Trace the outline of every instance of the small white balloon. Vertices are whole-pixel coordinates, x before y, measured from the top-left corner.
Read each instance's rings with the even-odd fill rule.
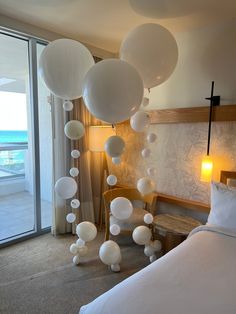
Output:
[[[107,265],[112,265],[120,263],[121,259],[121,254],[119,245],[115,242],[111,240],[108,240],[102,244],[99,250],[99,256],[102,262]]]
[[[158,136],[154,133],[149,133],[147,136],[147,141],[150,143],[154,143],[156,141],[157,137]]]
[[[76,215],[73,213],[69,213],[68,215],[67,213],[66,219],[68,223],[73,223],[76,219]]]
[[[112,157],[112,163],[117,165],[118,164],[122,163],[121,162],[121,158],[119,157]]]
[[[81,157],[80,156],[80,154],[79,150],[75,150],[77,149],[71,151],[71,157],[76,159],[77,158]]]
[[[150,229],[148,227],[144,226],[137,226],[133,231],[132,236],[135,243],[139,245],[148,245],[150,242],[152,234]]]
[[[114,272],[120,272],[120,265],[118,264],[112,264],[111,266],[111,270]]]
[[[106,141],[104,146],[106,153],[111,157],[119,157],[124,151],[125,147],[125,143],[123,139],[119,136],[110,136]]]
[[[144,97],[142,102],[142,106],[145,107],[147,107],[149,104],[149,98],[148,97]]]
[[[74,256],[72,261],[73,261],[74,264],[77,265],[80,263],[80,258],[79,254],[78,254]]]
[[[78,199],[75,199],[71,200],[71,204],[70,202],[71,207],[75,209],[78,208],[79,208],[80,204],[80,201]]]
[[[70,252],[75,255],[76,254],[78,253],[78,248],[76,244],[74,243],[72,244],[71,244],[70,248]]]
[[[72,177],[74,177],[78,176],[79,172],[78,168],[74,167],[72,167],[69,172]]]
[[[137,183],[137,188],[139,192],[143,195],[146,195],[152,193],[155,189],[156,186],[154,181],[152,180],[148,177],[144,177],[140,179],[139,179]]]
[[[80,238],[86,242],[88,242],[94,240],[97,234],[97,230],[96,226],[92,223],[88,221],[84,221],[84,222],[79,223],[76,228],[76,232],[79,238]]]
[[[121,230],[119,225],[115,224],[114,224],[110,226],[110,233],[115,236],[119,234],[120,234],[120,232]]]
[[[156,174],[156,168],[152,167],[149,167],[147,170],[147,174],[150,176],[155,176]]]
[[[114,175],[110,175],[107,177],[107,181],[108,185],[112,186],[116,185],[117,181],[117,177]]]
[[[150,242],[150,246],[154,249],[155,252],[160,252],[162,248],[162,244],[159,240],[155,240]]]
[[[71,101],[67,100],[66,99],[63,103],[63,109],[66,111],[71,111],[73,108],[73,103]]]
[[[143,132],[149,127],[150,123],[150,118],[148,114],[144,111],[137,111],[132,117],[131,115],[130,121],[130,125],[133,130],[137,132]]]
[[[154,255],[153,255],[149,257],[150,262],[152,263],[157,260],[157,257]]]
[[[148,257],[153,256],[154,255],[154,251],[152,247],[150,245],[146,245],[144,249],[144,254]]]
[[[78,252],[79,256],[83,257],[83,256],[87,255],[88,251],[88,247],[84,245],[85,246],[79,247]]]
[[[112,215],[116,218],[120,220],[124,220],[129,218],[131,215],[133,211],[133,206],[131,202],[126,198],[122,197],[117,197],[111,201],[110,208]]]
[[[85,241],[79,238],[76,242],[77,247],[80,248],[84,246],[85,245]]]
[[[151,152],[151,150],[147,148],[144,148],[141,153],[142,157],[144,158],[148,158],[150,156]]]
[[[144,222],[147,224],[151,224],[153,221],[153,215],[149,213],[148,213],[144,215]]]
[[[64,128],[64,132],[67,137],[72,140],[77,140],[81,138],[84,135],[85,131],[84,125],[79,121],[77,120],[71,120],[66,123]]]
[[[69,177],[62,177],[56,181],[55,187],[55,191],[59,197],[60,197],[63,199],[68,199],[73,197],[77,191],[77,184],[75,180],[73,178]]]

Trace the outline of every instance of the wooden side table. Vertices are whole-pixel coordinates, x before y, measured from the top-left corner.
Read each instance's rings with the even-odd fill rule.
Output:
[[[195,228],[201,225],[201,222],[188,216],[184,216],[171,214],[162,214],[154,216],[153,225],[154,237],[158,239],[162,242],[163,248],[163,252],[164,254],[172,249],[186,239],[189,233]]]

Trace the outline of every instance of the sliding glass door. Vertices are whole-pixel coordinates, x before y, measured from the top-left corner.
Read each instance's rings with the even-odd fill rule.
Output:
[[[52,142],[50,105],[48,101],[50,93],[38,77],[38,64],[39,56],[47,43],[25,36],[20,36],[11,32],[1,31],[0,36],[0,157],[0,245],[4,245],[37,235],[49,230],[51,225],[52,207]]]

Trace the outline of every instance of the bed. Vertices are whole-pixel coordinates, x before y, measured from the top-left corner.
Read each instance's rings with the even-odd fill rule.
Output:
[[[128,278],[87,305],[83,306],[80,310],[79,314],[139,314],[143,313],[154,314],[201,314],[236,314],[236,272],[235,268],[236,254],[236,189],[219,183],[214,183],[212,186],[212,194],[215,197],[211,199],[212,208],[208,220],[208,224],[197,228],[192,231],[187,240],[155,262]],[[236,179],[236,172],[233,176],[231,171],[231,179]]]

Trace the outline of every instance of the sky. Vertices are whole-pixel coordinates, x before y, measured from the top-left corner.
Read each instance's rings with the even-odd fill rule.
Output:
[[[0,130],[27,130],[27,111],[26,98],[26,94],[20,93],[4,92],[0,91]]]

